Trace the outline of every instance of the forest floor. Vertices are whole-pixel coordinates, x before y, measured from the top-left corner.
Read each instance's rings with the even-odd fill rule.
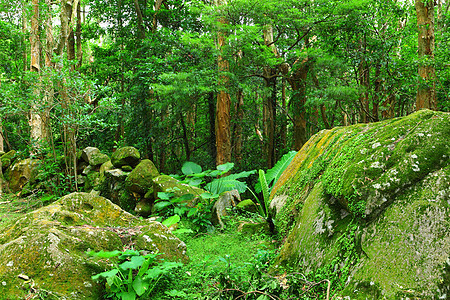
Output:
[[[187,250],[190,262],[177,273],[178,280],[168,289],[185,294],[187,298],[191,298],[195,294],[208,294],[217,292],[217,285],[221,279],[226,281],[242,279],[248,280],[249,273],[258,262],[264,268],[277,249],[277,243],[269,236],[263,233],[257,234],[241,234],[236,228],[243,217],[235,215],[228,217],[225,229],[207,233],[176,235],[187,244]],[[0,227],[25,214],[48,204],[46,200],[37,196],[21,198],[17,195],[9,194],[3,194],[0,200]],[[167,299],[164,296],[157,299]]]

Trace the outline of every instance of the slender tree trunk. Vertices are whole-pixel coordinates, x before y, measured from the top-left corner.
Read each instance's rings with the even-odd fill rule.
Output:
[[[77,59],[78,63],[77,66],[78,68],[81,67],[83,58],[82,42],[81,37],[81,26],[82,22],[81,17],[81,3],[80,3],[77,8],[77,15],[76,36]]]
[[[244,98],[243,91],[239,90],[237,93],[237,101],[235,106],[236,118],[235,122],[233,138],[233,142],[234,146],[232,147],[234,155],[234,160],[239,168],[242,163],[242,150],[243,146],[242,129],[242,124],[244,120],[244,110],[243,112]]]
[[[216,107],[216,101],[215,96],[213,92],[209,92],[207,100],[208,100],[208,110],[210,135],[209,136],[209,153],[212,158],[216,158],[216,150],[217,152],[216,145],[215,125]]]
[[[31,153],[35,154],[40,147],[42,140],[42,120],[40,114],[40,109],[39,105],[40,101],[40,84],[38,83],[40,80],[40,75],[37,75],[36,79],[38,82],[34,84],[34,88],[33,92],[34,96],[31,109],[29,123],[30,127]],[[30,37],[31,61],[30,68],[31,72],[40,73],[40,51],[41,53],[40,44],[39,19],[39,0],[32,0],[32,7],[31,30]]]
[[[185,150],[186,156],[186,160],[189,161],[191,156],[191,150],[189,145],[188,132],[185,121],[184,122],[184,117],[180,112],[179,117],[183,132],[183,142]]]
[[[263,116],[264,132],[266,137],[265,150],[268,169],[272,168],[276,161],[275,144],[276,146],[275,135],[276,130],[275,126],[276,122],[277,89],[276,91],[277,83],[276,75],[277,75],[279,69],[266,66],[263,73],[266,86],[270,91],[269,95],[266,96],[263,109]],[[263,29],[263,33],[265,45],[270,48],[275,57],[280,57],[274,43],[273,33],[273,29],[272,25],[265,25]]]
[[[23,71],[27,71],[28,70],[27,57],[27,45],[26,40],[27,24],[26,11],[25,4],[25,0],[22,0],[22,32],[23,36],[22,40],[23,46]]]
[[[265,138],[266,138],[264,150],[266,155],[267,167],[269,169],[273,167],[275,163],[275,129],[276,107],[276,77],[271,77],[272,73],[272,68],[265,68],[265,79],[266,87],[270,88],[270,93],[265,96],[263,110],[263,122]]]
[[[306,102],[306,82],[307,76],[312,62],[308,57],[302,61],[298,61],[294,63],[294,68],[295,70],[292,75],[287,79],[290,84],[293,92],[290,102],[291,109],[292,113],[293,123],[293,137],[294,141],[293,145],[293,149],[299,151],[306,142],[306,121],[305,108],[304,106]]]
[[[136,14],[138,22],[137,21],[138,29],[138,37],[141,41],[142,40],[145,38],[145,30],[144,25],[142,12],[138,0],[134,0],[134,4],[136,12]]]
[[[50,73],[54,66],[52,61],[53,57],[53,52],[54,42],[52,20],[52,11],[51,0],[45,0],[46,7],[45,26],[46,39],[45,48],[45,66],[47,70],[47,74]],[[42,115],[43,127],[43,136],[47,143],[50,141],[51,132],[50,123],[50,109],[53,103],[54,91],[52,84],[46,84],[44,88],[44,98],[43,105],[44,107]]]
[[[217,165],[223,164],[231,161],[231,148],[230,127],[231,115],[230,117],[231,99],[227,90],[229,82],[229,78],[225,73],[229,71],[229,63],[223,56],[223,49],[226,43],[226,33],[221,29],[219,29],[218,36],[218,47],[219,53],[218,61],[219,83],[219,91],[217,96],[216,113],[216,120],[215,124],[216,132],[216,147],[217,151],[216,162]],[[222,25],[228,24],[225,17],[221,17],[218,22]],[[216,5],[219,6],[226,4],[226,0],[217,0]]]
[[[163,0],[156,0],[155,3],[154,8],[154,12],[155,12],[153,17],[152,26],[152,32],[156,32],[157,28],[157,23],[158,25],[157,18],[157,13],[160,9],[163,2]]]
[[[370,71],[368,63],[365,61],[361,61],[358,67],[359,84],[363,89],[363,90],[360,95],[361,115],[361,121],[364,123],[369,123],[369,88],[369,77]]]
[[[280,135],[280,149],[286,149],[287,147],[287,121],[288,117],[287,116],[286,95],[286,80],[284,77],[282,80],[282,92],[281,96],[282,104],[282,113],[280,117],[281,118]]]
[[[433,65],[434,61],[434,47],[435,43],[434,30],[434,1],[415,0],[415,5],[417,17],[418,35],[418,56],[419,60],[418,75],[419,82],[418,82],[416,102],[416,111],[425,108],[436,110],[437,106],[436,104],[435,85],[435,69]]]

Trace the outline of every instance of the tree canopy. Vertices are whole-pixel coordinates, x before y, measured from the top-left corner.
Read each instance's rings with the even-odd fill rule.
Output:
[[[318,0],[233,0],[223,1],[193,0],[74,0],[53,2],[46,0],[4,0],[0,5],[0,112],[4,150],[12,149],[35,155],[44,155],[51,150],[67,155],[66,166],[70,169],[78,148],[92,145],[110,151],[123,144],[138,147],[145,158],[151,158],[162,172],[169,173],[179,170],[185,161],[195,161],[208,168],[231,160],[239,170],[273,167],[276,161],[291,150],[299,150],[309,137],[323,129],[403,116],[422,108],[450,111],[450,67],[449,2],[350,0],[340,1]]]

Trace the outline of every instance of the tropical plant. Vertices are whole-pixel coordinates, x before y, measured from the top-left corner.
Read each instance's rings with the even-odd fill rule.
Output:
[[[108,258],[118,257],[118,263],[115,263],[112,269],[92,276],[92,280],[101,281],[106,280],[107,294],[108,298],[123,300],[148,299],[150,295],[157,285],[160,279],[174,269],[182,266],[182,263],[176,262],[170,262],[158,259],[159,254],[155,253],[145,255],[141,255],[139,251],[130,249],[122,252],[117,250],[106,252],[102,250],[98,252],[90,251],[86,254],[96,257],[110,259]]]
[[[255,193],[262,193],[262,198],[258,197],[251,189],[250,191],[258,203],[258,211],[261,216],[270,221],[269,210],[269,202],[270,194],[272,189],[275,185],[281,175],[287,167],[291,162],[297,153],[296,151],[291,151],[286,154],[276,163],[274,167],[268,170],[266,174],[261,168],[258,173],[259,177],[259,181],[255,186]]]

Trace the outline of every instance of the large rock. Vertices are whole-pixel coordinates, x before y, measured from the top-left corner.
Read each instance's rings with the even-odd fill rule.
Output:
[[[1,156],[2,169],[4,170],[8,168],[12,163],[14,160],[14,159],[16,152],[15,150],[10,150],[9,152],[5,153]]]
[[[129,165],[130,166],[134,167],[138,163],[140,159],[140,154],[139,152],[136,148],[129,146],[125,147],[118,148],[111,156],[111,161],[114,166],[114,167],[118,168]]]
[[[87,147],[82,150],[81,154],[81,158],[90,165],[95,167],[100,165],[110,160],[108,156],[105,154],[101,153],[99,149],[94,147]]]
[[[120,169],[108,169],[104,171],[104,180],[100,179],[100,174],[99,177],[99,181],[101,182],[101,186],[99,186],[100,195],[111,200],[115,204],[119,205],[123,209],[129,212],[133,211],[136,205],[137,201],[136,197],[126,189],[125,185],[125,181],[129,173],[124,171]]]
[[[370,124],[362,124],[323,131],[311,138],[298,153],[276,184],[271,195],[271,210],[278,232],[287,236],[277,259],[276,265],[289,265],[306,273],[312,271],[321,277],[331,279],[338,295],[358,299],[444,298],[450,294],[450,166],[449,162],[450,150],[450,114],[423,110],[406,117]]]
[[[9,174],[9,187],[11,192],[15,193],[21,191],[24,186],[37,175],[39,164],[39,160],[36,160],[28,158],[17,162],[11,167]]]
[[[139,219],[124,211],[105,198],[85,193],[74,193],[64,197],[50,205],[27,214],[1,229],[0,238],[0,267],[1,299],[25,299],[28,294],[30,282],[34,285],[34,291],[44,290],[58,296],[58,299],[102,299],[103,286],[91,280],[91,276],[108,268],[108,262],[96,260],[85,254],[86,250],[103,251],[122,250],[126,247],[133,247],[138,250],[162,253],[166,259],[186,262],[188,258],[185,254],[186,248],[185,244],[171,234],[165,226],[157,222]],[[31,281],[27,283],[18,276],[26,275]]]
[[[132,192],[138,193],[143,195],[153,188],[153,183],[152,178],[159,176],[159,173],[153,162],[147,159],[144,159],[131,171],[126,180],[126,187]]]
[[[160,192],[170,192],[174,193],[174,197],[179,198],[185,195],[193,195],[193,198],[189,201],[191,205],[193,205],[201,200],[200,195],[206,192],[206,191],[196,187],[191,186],[187,184],[183,183],[172,177],[167,175],[161,175],[154,178],[153,177],[154,197],[156,199],[158,198],[157,193]]]

